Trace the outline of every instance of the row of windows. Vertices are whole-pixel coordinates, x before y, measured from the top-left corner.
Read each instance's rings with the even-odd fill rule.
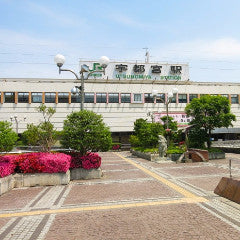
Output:
[[[30,92],[17,92],[19,93],[11,92],[4,92],[1,102],[10,103],[67,103],[81,103],[81,96],[78,94],[73,95],[66,92],[57,92],[59,93],[52,92],[48,92],[44,93],[36,92],[28,93]],[[155,100],[152,94],[148,93],[143,94],[139,93],[132,93],[134,94],[126,93],[120,93],[122,94],[116,93],[84,93],[84,102],[87,103],[131,103],[154,103],[154,101],[157,103],[161,103],[165,102],[166,98],[166,94],[162,93],[157,95]],[[198,94],[189,94],[189,96],[186,94],[175,94],[171,100],[172,103],[186,103],[191,102],[193,98],[198,98]],[[224,94],[222,96],[229,98],[232,104],[239,104],[239,95],[235,94],[230,95]]]

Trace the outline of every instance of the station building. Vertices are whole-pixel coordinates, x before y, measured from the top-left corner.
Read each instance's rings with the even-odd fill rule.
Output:
[[[162,116],[166,115],[166,102],[168,98],[168,93],[177,87],[178,91],[173,97],[168,105],[169,113],[178,123],[180,127],[186,126],[191,119],[187,118],[184,110],[187,104],[194,98],[198,98],[205,94],[225,96],[230,100],[232,113],[236,115],[237,120],[231,128],[214,129],[215,139],[238,139],[240,135],[240,83],[218,82],[198,82],[190,81],[188,64],[174,63],[169,63],[111,62],[107,68],[105,75],[101,73],[92,74],[85,82],[84,97],[84,109],[91,110],[98,114],[102,114],[105,124],[109,126],[115,141],[123,142],[127,142],[130,134],[132,133],[135,120],[139,118],[144,118],[150,120],[159,121]],[[73,77],[71,79],[9,78],[0,78],[1,85],[0,92],[0,120],[12,121],[13,128],[19,134],[25,131],[28,123],[38,124],[44,118],[35,109],[42,103],[57,110],[52,119],[52,121],[57,130],[61,130],[66,116],[74,111],[80,111],[80,94],[72,94],[71,89],[75,86],[80,86],[80,82]],[[83,61],[79,63],[88,65],[91,70],[98,70],[99,64],[93,61]],[[152,92],[154,89],[157,93],[157,98],[153,97]]]

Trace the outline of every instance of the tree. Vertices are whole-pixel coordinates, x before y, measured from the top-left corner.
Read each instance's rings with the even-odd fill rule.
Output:
[[[177,131],[178,128],[177,123],[176,121],[172,121],[175,119],[172,117],[168,116],[168,128],[172,130],[173,131]],[[161,119],[163,122],[163,126],[166,131],[167,127],[167,116],[163,116]]]
[[[43,104],[40,105],[40,106],[36,108],[37,111],[43,114],[44,121],[40,123],[40,124],[36,126],[33,124],[28,124],[27,126],[27,130],[23,132],[23,141],[30,145],[37,145],[42,147],[42,151],[47,152],[49,152],[56,141],[57,137],[57,131],[54,129],[54,125],[50,122],[50,119],[56,111],[56,110],[51,107],[47,107]]]
[[[189,123],[195,125],[196,128],[203,129],[208,137],[207,140],[207,145],[209,149],[211,146],[211,133],[213,129],[217,128],[233,126],[231,121],[236,121],[236,116],[230,112],[230,105],[229,101],[226,97],[205,95],[199,99],[195,98],[186,106],[185,111],[187,115],[193,117],[193,120]]]
[[[131,137],[131,144],[136,146],[137,145],[141,147],[148,148],[154,148],[158,146],[158,136],[163,134],[163,128],[162,124],[158,123],[148,123],[146,119],[145,119],[139,118],[141,119],[137,119],[134,124],[134,135],[131,135],[134,137]]]
[[[81,155],[85,155],[89,151],[106,151],[110,149],[112,145],[112,141],[111,134],[109,127],[107,127],[103,121],[102,116],[95,113],[87,110],[83,110],[78,112],[74,112],[68,116],[64,123],[62,134],[62,138],[61,142],[64,147],[73,149],[79,151]]]
[[[43,114],[44,122],[43,122],[38,125],[38,129],[39,143],[41,147],[42,145],[42,150],[45,151],[49,152],[56,141],[57,137],[57,132],[54,128],[54,125],[50,122],[50,118],[55,114],[56,110],[51,107],[47,107],[43,104],[41,104],[37,109],[37,111]]]
[[[159,139],[159,135],[162,135],[163,133],[163,128],[162,124],[158,123],[147,123],[143,125],[139,132],[138,136],[141,146],[146,148],[150,147],[151,148],[155,148],[159,145],[158,141]]]
[[[11,127],[12,124],[6,121],[0,121],[0,151],[3,152],[8,152],[12,150],[15,144],[18,139],[18,137],[17,133],[14,132]]]
[[[193,127],[189,129],[187,135],[188,143],[188,147],[191,148],[198,148],[202,149],[205,148],[205,142],[207,142],[208,138],[208,136],[204,129],[200,128],[196,126]]]
[[[33,146],[37,146],[39,143],[39,137],[38,130],[38,126],[35,126],[32,122],[31,124],[27,124],[27,130],[22,133],[22,139],[23,143],[29,145]]]
[[[147,124],[147,120],[142,118],[138,118],[140,119],[136,119],[136,121],[134,123],[134,133],[136,136],[139,135],[140,131],[143,127],[143,126]]]

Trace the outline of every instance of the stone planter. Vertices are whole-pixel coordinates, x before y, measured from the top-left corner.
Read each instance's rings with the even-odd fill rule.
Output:
[[[145,153],[139,151],[131,150],[132,154],[138,157],[151,161],[156,162],[160,161],[167,160],[166,158],[160,158],[159,154]]]
[[[98,179],[102,177],[102,172],[101,168],[95,169],[91,169],[89,170],[81,168],[77,168],[69,170],[65,173],[64,172],[60,173],[24,173],[26,174],[19,173],[10,175],[3,178],[0,178],[0,196],[4,193],[5,193],[14,188],[28,187],[41,186],[46,186],[65,185],[69,184],[70,180],[91,179]]]
[[[218,159],[225,159],[225,152],[209,152],[209,160]]]
[[[102,176],[102,172],[101,168],[95,169],[89,169],[89,170],[82,168],[73,168],[75,169],[70,169],[70,180],[75,180],[86,179],[84,180],[91,179],[100,179]]]
[[[175,161],[175,162],[179,160],[179,159],[182,154],[180,153],[177,153],[173,154],[168,154],[169,158],[173,161]],[[184,159],[185,159],[185,158],[184,157]]]
[[[13,175],[15,181],[14,186],[15,188],[24,187],[44,186],[64,185],[67,185],[70,181],[70,172],[69,170],[65,173],[35,173],[17,174]]]
[[[7,192],[13,188],[14,188],[14,179],[13,175],[11,175],[1,178],[0,179],[0,197],[3,193]]]

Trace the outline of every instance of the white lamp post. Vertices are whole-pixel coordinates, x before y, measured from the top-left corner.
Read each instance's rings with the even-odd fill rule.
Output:
[[[15,116],[11,116],[10,119],[12,122],[14,119],[16,126],[16,132],[18,135],[18,131],[19,129],[18,125],[21,121],[25,121],[26,120],[26,116],[25,115],[23,119],[19,119],[17,115],[13,115]]]
[[[81,81],[81,85],[79,87],[77,86],[74,87],[71,91],[73,94],[78,92],[77,89],[81,92],[81,110],[85,109],[84,108],[84,80],[87,80],[90,75],[96,72],[103,72],[105,75],[105,69],[108,65],[110,61],[108,57],[104,56],[103,56],[99,59],[100,67],[104,68],[102,70],[98,70],[90,71],[88,66],[84,64],[82,65],[81,66],[80,73],[79,71],[80,76],[79,76],[73,71],[69,69],[63,69],[61,68],[65,62],[65,58],[63,55],[59,54],[57,54],[54,58],[55,63],[56,63],[59,68],[59,74],[63,71],[68,71],[74,74],[77,80]],[[86,73],[88,74],[84,76],[84,73]]]
[[[167,117],[166,126],[168,130],[169,128],[169,111],[168,106],[170,102],[171,104],[172,99],[174,95],[174,94],[178,93],[178,89],[177,88],[173,88],[169,93],[168,91],[167,97],[167,101],[163,100],[164,99],[158,98],[165,104],[166,108],[166,113]],[[155,99],[157,98],[158,90],[153,89],[152,92],[152,94]],[[167,136],[167,146],[169,146],[169,136]]]

